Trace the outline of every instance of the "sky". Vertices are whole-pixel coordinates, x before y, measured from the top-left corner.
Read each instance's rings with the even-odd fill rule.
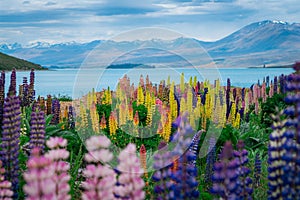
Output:
[[[155,0],[66,0],[0,0],[0,43],[12,43],[16,42],[26,45],[39,41],[53,43],[71,42],[73,41],[81,43],[112,38],[124,32],[133,30],[138,28],[151,27],[165,28],[182,34],[188,37],[192,37],[204,41],[214,41],[222,38],[251,23],[266,20],[279,20],[291,23],[300,22],[300,17],[299,13],[300,7],[299,0],[191,0],[165,0],[161,1]]]

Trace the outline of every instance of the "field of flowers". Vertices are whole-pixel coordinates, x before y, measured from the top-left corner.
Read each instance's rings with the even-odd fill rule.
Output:
[[[12,70],[8,93],[5,93],[5,73],[1,72],[0,81],[0,199],[105,199],[284,199],[300,199],[300,75],[300,63],[294,63],[295,72],[287,76],[281,75],[272,80],[268,77],[248,88],[240,88],[232,86],[229,78],[226,86],[220,86],[220,80],[216,80],[212,83],[207,80],[200,82],[195,76],[186,81],[182,73],[180,84],[176,84],[169,79],[156,84],[151,83],[150,78],[141,76],[138,86],[132,84],[126,75],[120,79],[115,92],[108,88],[102,91],[92,91],[82,98],[71,101],[67,98],[43,97],[36,97],[34,86],[35,72],[31,70],[29,80],[23,77],[23,84],[16,88],[16,71]]]

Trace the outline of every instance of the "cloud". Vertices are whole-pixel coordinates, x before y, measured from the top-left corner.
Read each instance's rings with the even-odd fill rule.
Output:
[[[44,5],[49,6],[57,5],[57,3],[55,2],[48,2]]]
[[[6,38],[4,42],[13,42],[17,40],[23,43],[34,40],[61,41],[68,41],[72,40],[87,41],[104,38],[131,29],[150,26],[159,27],[166,27],[200,39],[214,40],[219,39],[232,32],[250,23],[267,19],[272,19],[294,22],[300,22],[300,14],[299,16],[300,5],[297,0],[273,1],[275,0],[175,0],[150,0],[146,1],[134,0],[72,0],[74,1],[62,0],[59,1],[53,0],[46,1],[42,0],[28,0],[24,1],[14,0],[0,2],[0,26],[1,27],[0,38]],[[10,34],[5,31],[21,31],[23,34],[21,38],[15,34]]]

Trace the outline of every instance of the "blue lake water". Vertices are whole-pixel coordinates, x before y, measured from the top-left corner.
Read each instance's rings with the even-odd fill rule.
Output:
[[[153,83],[158,83],[162,80],[166,80],[168,76],[178,84],[180,80],[180,75],[183,71],[187,82],[191,76],[197,76],[199,80],[209,79],[210,80],[220,79],[223,85],[226,85],[227,78],[231,78],[231,84],[235,86],[246,87],[250,87],[253,83],[257,83],[258,80],[262,81],[264,77],[269,76],[272,80],[274,76],[278,76],[282,74],[289,74],[293,72],[293,69],[289,68],[243,68],[209,69],[186,69],[169,68],[165,69],[90,69],[68,69],[52,71],[35,71],[35,84],[36,96],[40,95],[45,96],[49,94],[57,96],[62,95],[66,95],[75,98],[84,94],[94,88],[98,91],[100,91],[104,88],[110,87],[111,89],[115,89],[118,80],[126,74],[129,76],[130,80],[136,84],[138,83],[141,74],[143,75],[145,80],[147,74],[149,75],[150,79]],[[17,72],[17,85],[21,84],[24,76],[27,76],[29,82],[29,76],[30,72],[26,72]],[[6,72],[6,91],[8,87],[10,78],[10,72]]]

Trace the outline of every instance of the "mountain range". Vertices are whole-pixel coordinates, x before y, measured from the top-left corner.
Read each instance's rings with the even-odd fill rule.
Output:
[[[57,44],[53,44],[38,42],[27,46],[23,46],[17,43],[11,44],[0,44],[0,51],[4,53],[36,63],[49,68],[78,68],[83,63],[85,59],[93,54],[100,57],[95,66],[105,64],[139,63],[150,66],[167,65],[181,67],[195,63],[200,60],[199,65],[204,64],[208,64],[209,60],[214,61],[218,67],[246,67],[279,66],[288,65],[300,60],[300,23],[294,23],[292,24],[280,21],[274,21],[266,20],[248,25],[222,39],[212,42],[205,42],[190,38],[179,38],[172,40],[163,40],[155,39],[143,41],[138,40],[134,41],[111,41],[97,40],[87,43],[78,43],[74,42]],[[196,44],[203,48],[203,52],[190,56],[194,51],[199,51],[199,47],[195,47]],[[113,62],[109,61],[117,55]]]

